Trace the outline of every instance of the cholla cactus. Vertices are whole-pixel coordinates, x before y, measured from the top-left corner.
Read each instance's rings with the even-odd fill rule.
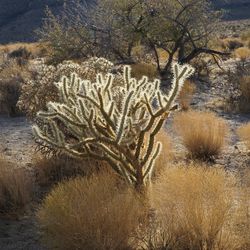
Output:
[[[174,75],[172,88],[168,95],[164,95],[160,89],[160,80],[149,82],[147,77],[145,76],[139,81],[131,77],[131,69],[128,65],[124,67],[124,86],[113,86],[114,75],[110,74],[97,74],[95,82],[80,79],[76,74],[72,74],[71,77],[63,77],[61,81],[55,83],[61,97],[61,102],[50,102],[47,104],[48,112],[38,112],[38,117],[43,120],[46,125],[42,127],[33,126],[34,135],[40,140],[50,146],[60,149],[69,154],[76,157],[93,157],[96,159],[107,161],[113,169],[130,183],[138,187],[142,186],[151,178],[153,171],[156,158],[161,153],[161,142],[155,142],[155,137],[162,127],[172,108],[184,82],[193,72],[193,68],[188,65],[183,65],[173,64],[173,71]]]

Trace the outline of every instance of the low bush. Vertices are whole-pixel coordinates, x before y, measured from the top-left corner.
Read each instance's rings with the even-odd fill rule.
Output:
[[[206,160],[210,160],[214,157],[218,155],[221,151],[225,142],[225,137],[228,132],[228,127],[226,123],[223,119],[216,116],[215,114],[207,112],[191,111],[186,112],[182,112],[176,115],[174,119],[174,127],[176,131],[181,137],[184,145],[188,151],[191,158],[194,158]]]
[[[8,54],[9,58],[18,58],[23,60],[27,60],[30,59],[31,55],[31,51],[30,53],[25,47],[21,47],[15,50],[10,53],[9,52],[9,56]]]
[[[243,47],[236,49],[234,53],[236,58],[238,58],[242,61],[244,61],[250,58],[250,49],[246,47]]]
[[[36,179],[39,185],[44,186],[52,186],[62,181],[67,180],[73,177],[89,175],[92,173],[102,169],[103,171],[107,168],[104,162],[99,161],[91,159],[85,159],[84,161],[70,158],[71,157],[64,156],[56,157],[58,156],[53,156],[49,158],[42,157],[37,155],[33,160],[35,173],[36,175]]]
[[[237,130],[239,137],[240,135],[241,140],[245,142],[245,143],[249,150],[250,148],[250,123],[246,123],[248,124],[245,124],[238,128],[238,132]]]
[[[249,185],[242,185],[234,175],[220,168],[211,168],[205,165],[199,166],[192,163],[188,165],[174,165],[166,167],[151,185],[146,203],[130,189],[129,189],[115,176],[105,172],[88,178],[79,177],[59,184],[46,198],[38,213],[38,218],[42,228],[44,242],[53,249],[142,249],[161,250],[174,249],[178,250],[187,249],[197,249],[201,250],[214,249],[232,250],[239,249],[249,249],[250,205],[249,201],[250,195]]]
[[[20,57],[24,59],[35,58],[44,56],[46,51],[46,46],[45,44],[37,43],[9,43],[11,44],[1,45],[0,46],[0,53],[5,53],[9,55],[11,56],[9,57]]]
[[[107,173],[104,173],[87,178],[78,178],[59,184],[46,198],[38,213],[38,218],[43,230],[45,242],[54,249],[89,249],[94,250],[119,249],[129,249],[130,238],[135,231],[139,223],[139,219],[143,211],[140,200],[136,197],[133,191],[124,186],[115,176]]]
[[[30,77],[30,74],[28,70],[26,65],[20,65],[17,60],[13,59],[6,59],[1,62],[0,69],[0,113],[4,113],[10,115],[14,115],[19,113],[20,111],[16,106],[17,103],[20,95],[21,89],[21,85],[25,80],[25,79]]]
[[[159,132],[156,137],[156,141],[157,141],[161,142],[162,146],[162,150],[160,154],[156,160],[155,167],[155,175],[157,176],[160,172],[166,168],[168,162],[169,164],[173,159],[174,155],[172,141],[166,130],[163,127]]]
[[[32,186],[33,184],[31,178],[25,170],[21,168],[17,168],[13,164],[9,163],[4,159],[0,157],[0,214],[13,213],[18,213],[18,211],[22,209],[31,201],[32,195]]]
[[[241,39],[246,43],[244,44],[250,48],[250,31],[245,31],[247,32],[243,32],[241,35]]]
[[[244,113],[248,113],[250,110],[250,95],[249,80],[249,76],[250,64],[249,64],[245,61],[238,61],[235,65],[235,70],[231,72],[230,69],[227,73],[227,84],[224,85],[223,91],[225,98],[225,107],[226,111],[240,112]]]
[[[240,48],[244,46],[243,41],[242,43],[241,39],[237,38],[227,38],[223,40],[222,41],[222,46],[224,49],[232,51],[236,49]]]
[[[135,79],[140,79],[144,76],[147,76],[150,80],[154,79],[158,77],[158,74],[156,66],[151,64],[141,63],[137,63],[139,64],[133,64],[131,65],[132,69],[132,77],[137,78]]]
[[[250,213],[242,210],[243,203],[239,198],[241,190],[237,188],[237,182],[235,177],[219,168],[210,168],[206,166],[197,166],[192,164],[187,166],[173,166],[166,169],[152,187],[150,199],[155,210],[155,227],[151,226],[151,231],[147,238],[144,234],[145,249],[197,249],[201,250],[210,249],[225,249],[223,250],[247,249],[249,241],[245,238],[248,234],[249,219],[247,224],[245,218]]]
[[[40,110],[47,110],[46,104],[51,101],[58,101],[59,95],[54,83],[59,81],[63,75],[69,77],[72,73],[76,73],[80,77],[83,79],[91,80],[95,81],[97,73],[110,73],[114,67],[112,63],[103,58],[98,58],[94,57],[87,60],[79,64],[72,61],[65,61],[57,65],[58,66],[47,65],[43,62],[37,65],[35,74],[33,78],[27,80],[22,86],[21,91],[21,95],[18,102],[18,107],[24,112],[25,112],[30,119],[34,119],[36,117],[36,113]],[[116,82],[119,82],[120,76],[119,74],[116,74]]]
[[[20,112],[19,111],[16,106],[18,100],[20,95],[20,85],[18,81],[18,79],[10,79],[10,80],[2,82],[0,80],[0,114],[5,114],[9,115],[9,116],[18,114]]]
[[[240,91],[241,93],[239,106],[240,110],[244,112],[248,112],[250,109],[250,75],[246,76],[241,77],[239,81],[240,85]]]
[[[192,100],[194,94],[196,90],[196,87],[194,83],[188,80],[184,83],[184,84],[182,89],[179,95],[178,100],[179,103],[182,110],[186,111],[190,108],[190,104]]]

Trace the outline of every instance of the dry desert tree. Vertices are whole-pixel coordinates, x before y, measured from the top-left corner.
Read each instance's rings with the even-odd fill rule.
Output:
[[[161,151],[161,143],[156,141],[155,137],[163,126],[166,119],[174,108],[176,99],[184,82],[194,71],[192,67],[188,65],[180,65],[176,63],[172,66],[174,74],[172,88],[166,96],[160,89],[160,81],[156,79],[151,83],[145,75],[141,80],[137,80],[131,77],[131,66],[124,66],[124,84],[121,86],[113,86],[114,74],[97,74],[96,82],[92,82],[87,80],[81,80],[76,74],[72,74],[71,77],[62,77],[61,81],[55,83],[61,98],[59,102],[50,102],[47,104],[48,112],[41,111],[36,115],[43,120],[43,126],[34,125],[33,129],[35,137],[42,143],[60,150],[73,156],[82,158],[89,157],[106,161],[121,176],[125,178],[128,182],[136,187],[142,187],[147,181],[151,179],[155,161]]]

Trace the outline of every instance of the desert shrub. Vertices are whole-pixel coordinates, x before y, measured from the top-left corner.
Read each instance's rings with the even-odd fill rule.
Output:
[[[2,62],[0,66],[0,113],[6,113],[10,115],[14,115],[19,113],[19,109],[16,106],[17,103],[20,95],[20,91],[22,83],[28,78],[30,77],[30,74],[28,69],[26,65],[20,65],[15,59],[11,59],[5,58]]]
[[[250,31],[245,31],[247,32],[243,32],[241,35],[241,39],[246,43],[244,44],[250,48]]]
[[[151,79],[151,80],[157,78],[158,74],[156,66],[151,64],[141,63],[136,63],[138,64],[133,64],[131,65],[132,69],[132,77],[135,77],[136,79],[140,79],[144,76],[150,77],[148,78]]]
[[[11,58],[22,58],[26,60],[27,60],[31,57],[31,53],[24,47],[21,47],[15,50],[8,54],[10,55],[7,55]]]
[[[131,56],[132,55],[133,60],[131,60],[131,63],[135,62],[145,62],[142,64],[146,64],[146,66],[153,66],[154,63],[152,61],[152,55],[147,49],[147,48],[139,43],[132,48]],[[158,74],[158,73],[159,72],[155,73]],[[137,63],[139,64],[141,63]]]
[[[21,110],[25,112],[30,119],[35,119],[36,113],[40,110],[46,110],[46,104],[51,101],[59,101],[59,95],[55,86],[54,83],[59,81],[63,75],[70,76],[73,72],[83,79],[94,80],[97,73],[106,73],[110,72],[114,69],[114,65],[110,62],[103,58],[91,58],[86,61],[80,64],[70,61],[66,61],[56,66],[51,65],[47,65],[42,62],[37,66],[36,71],[34,78],[27,81],[22,85],[21,94],[19,99],[18,106]],[[119,82],[120,75],[116,73],[116,82]]]
[[[239,137],[240,135],[241,140],[245,142],[245,143],[249,150],[250,148],[250,123],[246,123],[248,124],[245,124],[238,128],[238,132],[237,130]]]
[[[38,118],[42,120],[44,124],[33,126],[33,131],[36,138],[42,146],[55,148],[73,156],[83,158],[90,157],[106,161],[112,168],[130,184],[140,189],[143,186],[150,180],[154,169],[155,162],[161,151],[162,145],[155,137],[163,126],[167,117],[175,108],[175,102],[184,82],[193,72],[193,68],[188,65],[173,64],[173,71],[174,78],[172,88],[168,94],[163,93],[160,88],[160,81],[156,79],[150,82],[146,76],[139,80],[131,77],[131,67],[124,66],[123,84],[119,85],[115,85],[115,76],[111,74],[105,75],[97,73],[96,82],[90,81],[82,80],[74,74],[69,77],[63,77],[61,81],[55,84],[61,97],[60,102],[48,102],[48,112],[41,111],[37,114]]]
[[[234,53],[236,57],[237,58],[238,58],[243,61],[244,61],[250,58],[250,49],[246,47],[242,47],[237,49],[236,49]]]
[[[161,142],[162,146],[162,149],[160,154],[156,160],[155,165],[155,176],[157,176],[162,170],[166,168],[167,164],[171,162],[173,160],[174,154],[173,150],[173,146],[171,138],[168,133],[163,127],[156,136],[156,141],[157,141]]]
[[[146,241],[147,249],[198,249],[202,250],[209,249],[246,249],[244,236],[249,232],[243,218],[239,219],[242,215],[246,216],[247,214],[240,209],[242,204],[239,198],[241,191],[237,186],[236,178],[231,174],[219,168],[210,168],[206,166],[199,166],[192,164],[185,166],[173,166],[166,169],[152,187],[151,196],[152,205],[155,210],[155,219],[157,223],[155,229],[152,227],[149,235]]]
[[[230,111],[248,113],[250,109],[250,105],[249,84],[249,76],[250,64],[246,61],[240,61],[235,64],[235,69],[231,71],[228,71],[227,76],[227,83],[224,88],[223,92],[225,93],[226,102],[225,103],[225,108]]]
[[[238,38],[227,38],[223,40],[222,43],[222,47],[225,49],[227,49],[231,51],[235,50],[244,46],[243,42]]]
[[[205,78],[209,76],[211,72],[213,67],[216,63],[213,58],[214,57],[201,55],[192,60],[191,64],[195,69],[195,73],[198,79],[199,78]]]
[[[209,41],[209,46],[210,44],[211,49],[214,49],[218,51],[225,51],[227,49],[225,43],[225,41],[224,40],[217,37],[214,38]]]
[[[150,5],[144,1],[131,0],[129,1],[111,0],[105,1],[75,1],[65,4],[65,8],[57,15],[53,15],[51,11],[48,11],[43,27],[40,31],[41,39],[51,47],[52,57],[53,61],[58,61],[72,59],[79,57],[84,58],[89,55],[96,55],[124,62],[135,61],[133,54],[133,48],[139,44],[145,48],[151,55],[151,59],[157,64],[157,68],[163,79],[166,77],[171,70],[171,65],[174,61],[174,55],[177,54],[177,61],[181,63],[188,63],[197,56],[203,54],[222,54],[219,52],[210,50],[208,42],[217,28],[219,16],[217,11],[214,11],[210,2],[206,0],[199,0],[192,2],[186,1],[181,4],[175,3],[172,1],[150,1]],[[159,51],[164,51],[167,56],[165,60],[159,60],[161,56]],[[137,19],[141,17],[138,23],[132,21]],[[183,39],[183,34],[190,34]],[[199,37],[195,36],[199,33]]]
[[[10,56],[11,57],[20,57],[27,60],[27,59],[41,57],[45,55],[46,53],[46,49],[47,49],[45,44],[37,43],[9,43],[11,44],[1,45],[0,46],[0,53],[4,53]]]
[[[174,127],[176,131],[181,137],[183,143],[187,150],[191,158],[205,159],[209,160],[218,155],[221,151],[225,142],[225,137],[228,131],[228,127],[226,123],[223,119],[216,116],[215,114],[207,112],[192,111],[188,111],[177,114],[174,119]]]
[[[240,83],[241,83],[240,87],[243,95],[246,99],[250,99],[250,74],[249,76],[245,76],[240,79]]]
[[[244,32],[241,34],[241,39],[244,41],[250,39],[250,31],[249,30]]]
[[[19,83],[17,79],[11,79],[8,81],[0,82],[0,113],[11,115],[14,115],[18,113],[19,112],[17,108],[16,109],[16,104],[20,95],[20,87]]]
[[[143,211],[140,200],[135,195],[133,191],[124,186],[114,175],[103,173],[87,178],[78,178],[59,184],[46,198],[38,213],[38,218],[44,233],[44,241],[54,249],[91,249],[95,250],[116,249],[129,249],[129,240],[138,226],[140,217]]]
[[[247,111],[250,110],[250,75],[246,76],[242,76],[244,77],[240,78],[240,88],[241,96],[239,106],[240,106],[240,110],[245,111],[243,110]]]
[[[180,105],[181,109],[186,111],[188,110],[190,106],[190,102],[192,101],[192,98],[196,90],[196,87],[194,83],[188,80],[184,82],[184,84],[182,89],[179,95],[178,101]]]
[[[27,172],[22,168],[17,168],[12,164],[8,162],[3,158],[0,158],[0,213],[16,213],[20,210],[24,208],[31,200],[32,196],[32,190],[33,184],[31,178]]]
[[[34,169],[36,177],[37,182],[42,186],[51,186],[60,182],[74,177],[81,176],[88,176],[94,172],[107,169],[105,163],[92,159],[85,159],[84,161],[65,156],[53,156],[46,158],[42,156],[36,156],[33,160]]]

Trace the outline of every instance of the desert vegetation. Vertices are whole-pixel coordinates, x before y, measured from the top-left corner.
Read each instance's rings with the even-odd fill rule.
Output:
[[[178,113],[174,119],[174,126],[177,132],[181,137],[184,145],[188,151],[191,158],[207,159],[208,160],[220,153],[225,143],[226,137],[228,132],[228,128],[226,122],[222,119],[217,117],[215,114],[206,112],[189,111],[187,112],[183,113]]]
[[[29,175],[29,174],[25,169],[19,168],[10,163],[5,159],[1,157],[0,160],[0,215],[5,214],[11,215],[15,215],[18,210],[22,210],[31,201],[33,193],[32,180]]]
[[[169,0],[98,0],[93,3],[89,1],[67,1],[61,11],[55,14],[52,9],[47,9],[43,25],[35,32],[40,40],[34,43],[14,43],[0,46],[0,249],[30,249],[163,250],[246,250],[250,248],[250,173],[249,169],[250,131],[250,75],[250,43],[249,30],[243,21],[231,28],[232,23],[222,22],[223,12],[214,8],[210,0],[187,1]]]
[[[162,127],[167,117],[174,108],[174,104],[175,100],[178,96],[184,82],[193,72],[193,68],[188,65],[183,65],[173,64],[173,71],[174,76],[172,88],[168,95],[163,95],[160,89],[159,80],[154,80],[154,82],[149,82],[147,77],[144,77],[139,81],[131,77],[131,68],[126,65],[123,69],[124,73],[122,83],[117,88],[114,84],[114,75],[110,74],[107,75],[97,74],[95,83],[78,78],[73,74],[68,78],[62,78],[61,82],[55,84],[61,97],[60,102],[49,102],[47,106],[48,112],[41,111],[37,113],[38,118],[42,120],[44,125],[39,125],[33,126],[33,133],[44,147],[49,147],[58,149],[73,156],[82,158],[91,157],[108,162],[113,169],[130,183],[139,187],[145,184],[145,181],[151,178],[155,162],[162,149],[162,144],[155,141],[155,137]],[[152,101],[157,101],[157,108],[153,108]],[[67,130],[67,137],[63,132]],[[145,146],[145,152],[141,149]],[[61,122],[57,124],[57,119]]]
[[[244,141],[244,142],[249,149],[250,147],[250,132],[249,134],[250,130],[249,132],[250,128],[250,123],[246,123],[248,124],[245,124],[240,127],[239,127],[238,131],[238,135],[239,135],[242,141]]]
[[[243,192],[238,186],[236,177],[222,169],[210,168],[204,165],[190,164],[192,165],[179,165],[167,167],[154,181],[146,199],[142,199],[120,180],[110,173],[100,173],[89,178],[78,178],[60,184],[48,195],[38,213],[38,217],[44,229],[44,241],[55,248],[64,249],[148,249],[184,249],[188,247],[192,249],[245,249],[249,246],[248,229],[250,222],[247,218],[248,214],[245,201],[247,193]]]
[[[120,183],[116,176],[106,173],[101,173],[89,178],[77,178],[61,184],[54,189],[47,197],[38,213],[38,217],[45,229],[49,233],[45,233],[45,241],[50,243],[54,248],[65,249],[126,249],[129,245],[129,240],[136,230],[144,212],[142,202],[136,195],[134,191]]]

